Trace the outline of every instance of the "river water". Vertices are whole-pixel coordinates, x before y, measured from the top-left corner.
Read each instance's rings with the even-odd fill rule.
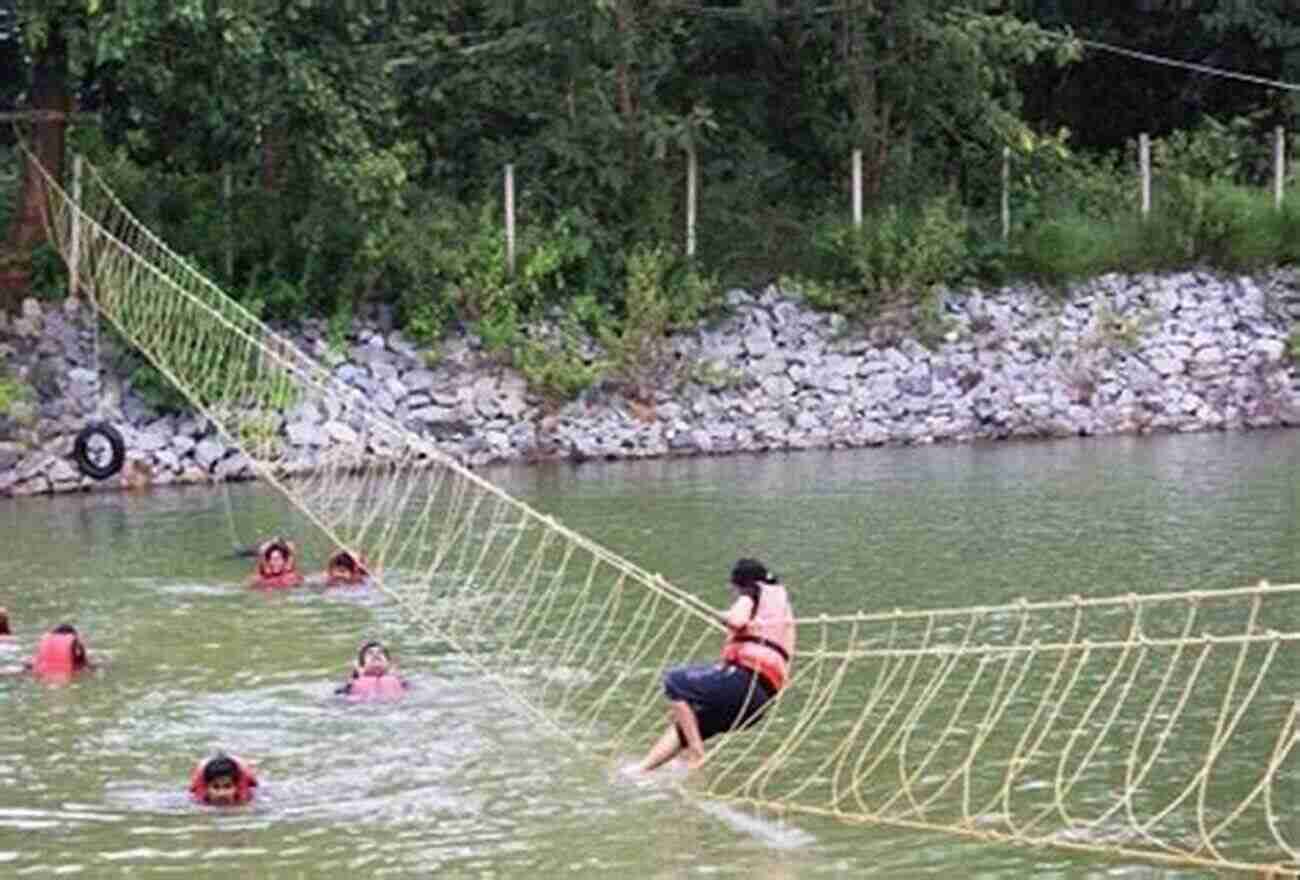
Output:
[[[9,608],[18,638],[0,649],[0,666],[21,661],[43,629],[63,620],[79,625],[103,669],[66,687],[41,686],[20,675],[0,676],[0,876],[551,877],[926,877],[959,872],[978,877],[1197,877],[1203,873],[800,817],[784,823],[694,801],[669,784],[633,785],[589,764],[569,743],[535,730],[468,662],[406,630],[395,608],[374,592],[300,590],[268,595],[243,588],[248,562],[231,557],[231,546],[273,532],[300,534],[308,529],[269,487],[243,484],[228,493],[197,488],[0,501],[0,603]],[[1163,591],[1293,582],[1300,570],[1300,431],[857,451],[496,469],[487,477],[608,547],[721,605],[726,572],[740,555],[758,555],[789,583],[800,615]],[[254,807],[221,814],[190,805],[183,791],[194,760],[220,746],[257,761],[265,785]],[[412,686],[408,700],[382,707],[343,705],[332,696],[360,642],[373,635],[389,642]]]

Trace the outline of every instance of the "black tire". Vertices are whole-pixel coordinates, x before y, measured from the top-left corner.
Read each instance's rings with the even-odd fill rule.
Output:
[[[125,461],[125,443],[119,431],[108,423],[93,423],[88,425],[77,435],[74,446],[73,457],[79,469],[83,474],[96,480],[108,479],[120,471]],[[108,443],[110,454],[106,462],[100,461],[98,456],[92,456],[90,442],[98,436]]]

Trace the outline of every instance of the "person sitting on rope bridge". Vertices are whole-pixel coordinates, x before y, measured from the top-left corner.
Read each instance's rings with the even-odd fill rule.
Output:
[[[271,589],[297,587],[303,583],[303,578],[296,568],[294,544],[278,537],[259,545],[255,572],[250,581],[251,586]]]
[[[715,735],[749,727],[762,716],[768,703],[786,684],[795,643],[794,615],[786,590],[759,560],[744,558],[737,561],[730,574],[735,600],[721,618],[728,631],[720,663],[709,665],[689,665],[672,668],[664,675],[664,689],[670,704],[670,726],[637,767],[640,773],[650,772],[685,751],[689,769],[699,767],[704,758],[703,742]]]
[[[400,698],[410,685],[398,676],[387,649],[378,641],[371,640],[361,646],[349,680],[334,692],[355,701],[380,701]]]
[[[218,752],[213,756],[199,762],[192,774],[189,789],[191,796],[199,803],[212,806],[236,806],[249,803],[253,798],[258,782],[253,766],[237,757]]]
[[[324,579],[325,586],[362,586],[367,584],[370,574],[368,563],[363,555],[353,553],[345,549],[340,549],[331,556],[327,563]]]

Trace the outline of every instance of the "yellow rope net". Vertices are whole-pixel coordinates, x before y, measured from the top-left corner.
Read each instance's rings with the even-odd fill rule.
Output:
[[[1300,877],[1300,586],[1260,586],[1218,591],[801,618],[792,680],[759,726],[712,741],[695,791],[708,797],[758,808],[1154,861]],[[335,544],[366,553],[406,620],[462,652],[536,719],[592,753],[623,762],[640,754],[666,723],[660,678],[667,666],[716,656],[722,631],[708,605],[497,489],[391,418],[217,289],[135,219],[87,164],[75,198],[50,180],[49,230],[75,281],[103,316],[161,370],[270,483]],[[283,412],[298,405],[324,408],[352,441],[321,452],[309,469],[293,464],[286,453]]]

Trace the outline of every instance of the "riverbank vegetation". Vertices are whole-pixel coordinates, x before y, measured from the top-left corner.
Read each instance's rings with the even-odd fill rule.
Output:
[[[67,146],[91,156],[144,222],[234,296],[268,320],[324,317],[333,345],[346,341],[352,316],[375,302],[391,306],[399,326],[437,359],[437,341],[451,325],[467,326],[536,384],[563,398],[606,376],[635,391],[658,381],[647,365],[665,331],[716,312],[725,289],[789,277],[818,305],[866,319],[886,308],[926,312],[937,286],[1028,278],[1055,285],[1109,271],[1157,271],[1198,264],[1239,272],[1300,259],[1300,198],[1292,175],[1280,210],[1270,188],[1273,130],[1297,131],[1296,93],[1101,51],[1104,43],[1281,80],[1300,81],[1300,33],[1283,0],[1174,2],[1105,2],[1074,13],[1049,0],[905,0],[885,8],[870,0],[648,0],[416,3],[397,0],[191,0],[0,0],[0,105],[32,114],[17,126],[45,164],[67,179]],[[41,191],[9,136],[4,142],[0,308],[14,308],[23,295],[57,292],[40,222]],[[1137,135],[1152,134],[1151,214],[1138,216]],[[501,181],[511,165],[517,220],[513,271],[508,265]],[[855,227],[849,210],[853,151],[859,151],[864,221]],[[693,160],[698,182],[693,253],[687,254],[688,178]],[[1003,154],[1008,148],[1008,227],[1002,228]]]

